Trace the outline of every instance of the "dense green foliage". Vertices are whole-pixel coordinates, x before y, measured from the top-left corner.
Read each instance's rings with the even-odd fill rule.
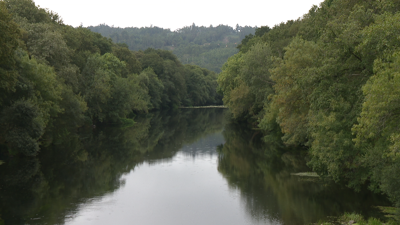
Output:
[[[117,44],[99,34],[82,27],[75,28],[65,25],[56,13],[37,7],[32,0],[6,0],[0,2],[0,127],[0,150],[13,155],[36,156],[41,146],[48,144],[53,137],[42,138],[45,133],[51,133],[58,126],[66,124],[75,128],[99,123],[134,124],[132,119],[135,115],[153,110],[185,106],[211,104],[221,104],[221,96],[216,93],[217,77],[215,73],[196,66],[184,66],[170,51],[149,49],[145,51],[133,52],[124,44]]]
[[[398,90],[400,83],[398,78],[399,64],[400,5],[398,1],[325,0],[319,7],[315,6],[300,19],[279,24],[271,29],[258,30],[255,35],[242,41],[239,53],[229,59],[218,79],[220,89],[224,96],[224,102],[231,110],[236,118],[245,119],[259,126],[267,139],[278,123],[283,134],[282,139],[286,145],[305,146],[309,148],[309,166],[319,174],[357,189],[367,183],[372,190],[387,193],[395,203],[400,204],[399,178],[400,170],[399,144],[400,139],[398,114],[400,94]]]
[[[215,72],[221,72],[221,68],[228,58],[238,52],[236,47],[246,36],[251,37],[254,33],[256,28],[247,26],[240,26],[238,25],[234,28],[224,25],[220,25],[216,27],[211,26],[207,27],[201,26],[200,27],[193,24],[174,31],[157,27],[127,28],[123,28],[111,27],[104,24],[87,27],[91,30],[111,39],[116,43],[124,43],[128,45],[130,50],[138,51],[149,48],[171,50],[178,58],[183,63],[197,65],[208,69]]]

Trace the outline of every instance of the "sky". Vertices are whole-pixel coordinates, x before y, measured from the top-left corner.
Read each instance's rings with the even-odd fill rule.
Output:
[[[85,27],[90,26],[95,26],[101,24],[118,27],[146,27],[155,26],[175,30],[194,23],[198,26],[217,26],[221,24],[235,27],[237,23],[241,26],[255,26],[259,27],[267,25],[271,27],[277,24],[302,17],[314,5],[319,5],[323,0],[262,0],[229,1],[207,0],[198,1],[176,0],[114,0],[110,1],[98,0],[34,0],[36,4],[42,8],[46,8],[59,14],[62,18],[65,24],[71,25],[75,27],[82,25]]]

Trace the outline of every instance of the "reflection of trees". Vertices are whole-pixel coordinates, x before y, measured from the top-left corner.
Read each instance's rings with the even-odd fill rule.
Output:
[[[163,134],[157,142],[157,145],[151,149],[153,151],[146,158],[150,163],[155,162],[152,160],[172,158],[179,149],[185,144],[192,143],[209,134],[214,133],[219,130],[222,130],[225,110],[223,109],[183,109],[179,111],[166,113],[162,115],[157,115],[156,122],[157,125],[151,127],[156,127],[157,132],[162,132]]]
[[[220,133],[216,134],[210,135],[199,140],[191,144],[188,144],[182,147],[179,152],[183,155],[187,157],[192,157],[190,158],[194,159],[197,157],[202,157],[206,156],[211,158],[213,156],[217,156],[218,154],[216,150],[216,146],[217,147],[225,142],[222,133]]]
[[[247,212],[255,220],[263,220],[274,221],[279,220],[284,224],[307,224],[329,216],[341,215],[344,211],[351,212],[370,213],[368,206],[377,205],[380,198],[366,191],[357,194],[347,189],[341,189],[334,185],[313,180],[291,176],[293,172],[307,171],[304,156],[299,150],[284,148],[279,139],[270,135],[268,144],[263,144],[254,140],[253,132],[231,124],[226,126],[224,131],[225,145],[218,147],[219,155],[218,171],[227,179],[230,188],[239,190]],[[381,199],[379,204],[383,204]]]
[[[9,159],[1,166],[0,175],[0,214],[6,224],[63,224],[66,215],[74,214],[77,209],[77,204],[88,201],[114,191],[122,185],[121,175],[130,172],[139,164],[145,161],[155,162],[160,159],[171,158],[185,144],[191,143],[206,135],[222,129],[223,125],[223,109],[186,109],[181,111],[167,112],[156,112],[136,119],[137,123],[132,127],[127,128],[109,127],[100,127],[95,130],[81,130],[78,135],[66,127],[60,126],[53,128],[52,133],[46,135],[46,147],[42,149],[39,158]]]

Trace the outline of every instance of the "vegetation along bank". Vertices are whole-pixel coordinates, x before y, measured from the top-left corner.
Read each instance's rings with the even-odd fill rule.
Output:
[[[75,28],[64,24],[59,15],[51,11],[37,7],[32,0],[0,0],[0,43],[0,115],[0,151],[12,155],[36,156],[41,146],[51,143],[53,135],[59,135],[53,129],[63,124],[73,128],[100,123],[125,124],[132,124],[135,115],[149,111],[183,106],[222,105],[221,97],[216,91],[218,74],[195,65],[183,65],[174,54],[166,50],[148,49],[144,51],[130,51],[126,44],[116,44],[110,39],[82,27]]]
[[[325,0],[319,6],[314,6],[301,18],[277,25],[271,29],[263,27],[257,31],[255,36],[244,39],[239,47],[240,52],[229,58],[223,67],[218,79],[219,88],[223,95],[224,105],[228,106],[236,119],[246,121],[262,130],[266,140],[276,132],[282,132],[284,144],[291,146],[302,146],[308,150],[308,166],[322,177],[332,179],[357,190],[366,184],[372,191],[386,193],[397,207],[400,207],[400,119],[399,115],[400,107],[400,2],[392,0],[377,1],[369,0]]]

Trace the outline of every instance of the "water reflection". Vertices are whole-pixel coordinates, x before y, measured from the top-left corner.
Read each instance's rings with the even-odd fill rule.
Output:
[[[339,216],[346,212],[357,212],[367,216],[370,215],[379,216],[372,206],[377,205],[388,204],[387,200],[379,195],[374,195],[366,190],[356,193],[349,189],[340,187],[330,182],[323,182],[313,178],[301,178],[291,175],[292,173],[309,171],[304,162],[306,155],[299,149],[286,148],[282,145],[278,136],[270,136],[268,144],[261,143],[258,138],[253,137],[258,134],[250,129],[244,129],[233,124],[225,126],[224,135],[226,143],[218,149],[220,155],[218,165],[218,170],[228,181],[230,188],[240,192],[241,200],[247,212],[256,221],[265,220],[278,221],[282,224],[307,224],[314,223],[321,219],[325,219],[330,216]]]
[[[106,127],[99,127],[95,130],[84,129],[77,133],[65,127],[60,126],[45,135],[44,146],[38,158],[21,159],[0,157],[6,163],[0,166],[0,217],[8,224],[63,224],[66,217],[73,215],[79,211],[80,204],[93,201],[114,192],[124,185],[124,180],[120,178],[146,161],[152,163],[161,159],[171,159],[182,146],[195,141],[211,133],[222,130],[224,114],[222,109],[213,110],[185,110],[170,112],[155,113],[136,119],[137,123],[132,127],[128,128]]]
[[[385,204],[381,197],[365,191],[357,194],[347,189],[339,188],[332,184],[319,182],[312,179],[293,177],[290,173],[306,171],[305,156],[297,149],[287,149],[281,144],[279,134],[271,134],[267,139],[268,144],[262,143],[258,132],[241,126],[225,122],[225,109],[187,109],[178,111],[153,113],[143,117],[136,118],[137,123],[131,128],[99,127],[95,129],[83,129],[76,133],[69,127],[58,126],[46,134],[39,158],[29,158],[21,159],[0,157],[6,163],[0,166],[0,217],[8,224],[168,224],[307,224],[329,216],[339,215],[346,211],[367,214],[371,212],[369,206]]]

